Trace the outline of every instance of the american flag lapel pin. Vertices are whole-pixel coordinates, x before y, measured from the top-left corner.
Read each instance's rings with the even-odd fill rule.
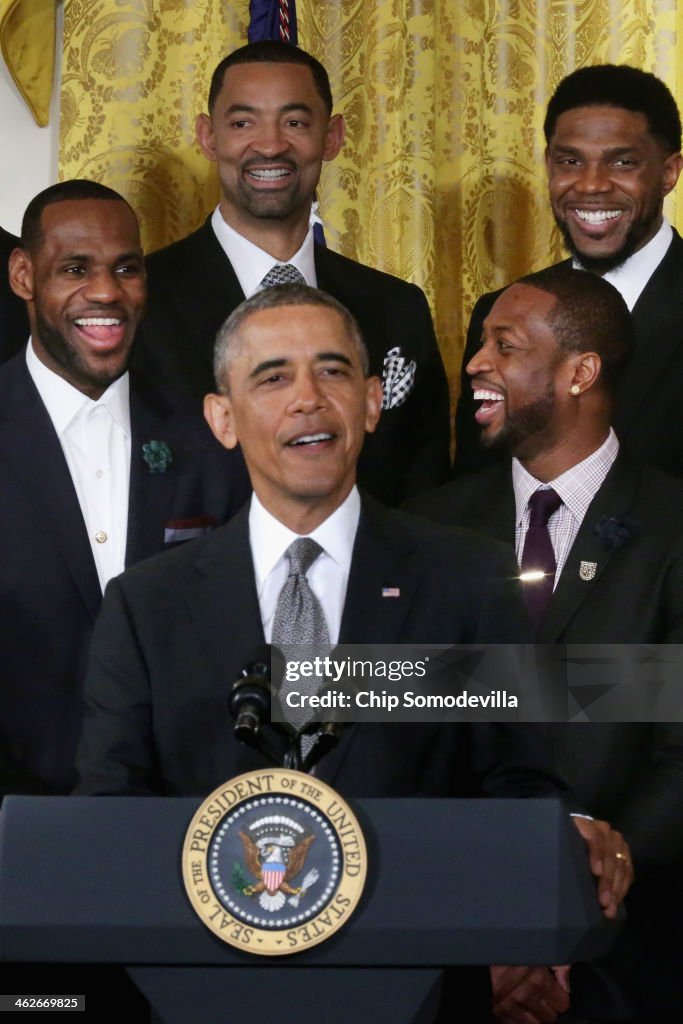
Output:
[[[383,586],[382,589],[382,598],[400,598],[400,588],[395,586]]]

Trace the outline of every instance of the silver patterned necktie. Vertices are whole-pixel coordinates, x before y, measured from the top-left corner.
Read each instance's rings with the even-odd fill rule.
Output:
[[[278,597],[273,621],[272,643],[282,651],[286,659],[306,659],[317,656],[323,657],[329,654],[330,648],[329,632],[321,604],[311,588],[306,576],[308,570],[323,551],[322,547],[312,538],[304,537],[296,540],[288,548],[285,554],[289,562],[289,573]],[[285,701],[286,693],[294,688],[301,693],[312,694],[318,690],[322,682],[322,678],[308,677],[293,683],[283,682],[280,692],[280,703],[288,721],[299,730],[310,717],[310,711],[304,708],[288,708]]]
[[[288,263],[282,264],[276,263],[261,281],[257,289],[259,291],[278,285],[285,284],[301,284],[305,285],[306,281],[302,273],[294,266]]]
[[[309,585],[306,574],[323,550],[317,542],[309,537],[299,538],[290,545],[285,553],[289,563],[289,573],[278,597],[273,623],[272,638],[273,643],[287,645],[312,645],[329,646],[329,633],[320,602]]]

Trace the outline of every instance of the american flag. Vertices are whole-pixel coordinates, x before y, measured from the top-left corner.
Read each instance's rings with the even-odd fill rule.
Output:
[[[248,30],[248,39],[249,43],[269,39],[280,40],[297,46],[297,24],[295,0],[250,0],[249,8],[250,16],[250,22]]]
[[[400,587],[392,587],[386,586],[382,588],[382,597],[387,598],[396,598],[400,597]]]

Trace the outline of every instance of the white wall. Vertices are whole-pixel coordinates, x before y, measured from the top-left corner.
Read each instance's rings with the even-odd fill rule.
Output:
[[[58,156],[59,75],[61,63],[61,46],[63,11],[61,1],[58,7],[57,69],[49,125],[44,128],[38,127],[16,86],[0,54],[0,226],[18,235],[24,209],[31,198],[40,191],[57,180]]]

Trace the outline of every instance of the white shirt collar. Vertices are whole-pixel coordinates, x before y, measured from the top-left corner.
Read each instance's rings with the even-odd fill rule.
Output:
[[[254,293],[265,276],[279,261],[237,232],[224,221],[218,205],[212,215],[211,221],[212,227],[220,244],[231,263],[246,298]],[[313,227],[311,223],[303,243],[299,250],[286,262],[296,267],[302,274],[308,285],[315,287],[317,283],[315,268]]]
[[[673,238],[673,231],[669,222],[664,218],[658,232],[647,244],[637,251],[620,266],[604,274],[604,278],[619,291],[630,311],[632,311],[640,295],[667,252]],[[572,262],[575,268],[582,269],[580,261],[576,259]]]
[[[572,514],[581,522],[594,497],[615,460],[619,450],[619,443],[614,431],[611,427],[608,436],[601,446],[585,459],[576,464],[553,480],[545,484],[530,474],[516,457],[512,461],[512,475],[516,512],[515,527],[520,526],[531,495],[540,487],[552,487]]]
[[[30,338],[26,352],[27,369],[47,410],[56,432],[60,438],[75,418],[83,411],[103,407],[107,408],[113,418],[120,426],[129,439],[131,435],[129,396],[129,376],[127,372],[110,385],[97,401],[91,399],[45,365],[36,354]]]
[[[249,534],[258,595],[260,595],[265,581],[292,542],[301,536],[288,528],[266,510],[255,494],[252,494],[249,516]],[[350,570],[353,548],[360,515],[361,504],[358,489],[354,486],[344,502],[318,527],[309,535],[320,544],[326,554],[331,558],[348,574]]]

